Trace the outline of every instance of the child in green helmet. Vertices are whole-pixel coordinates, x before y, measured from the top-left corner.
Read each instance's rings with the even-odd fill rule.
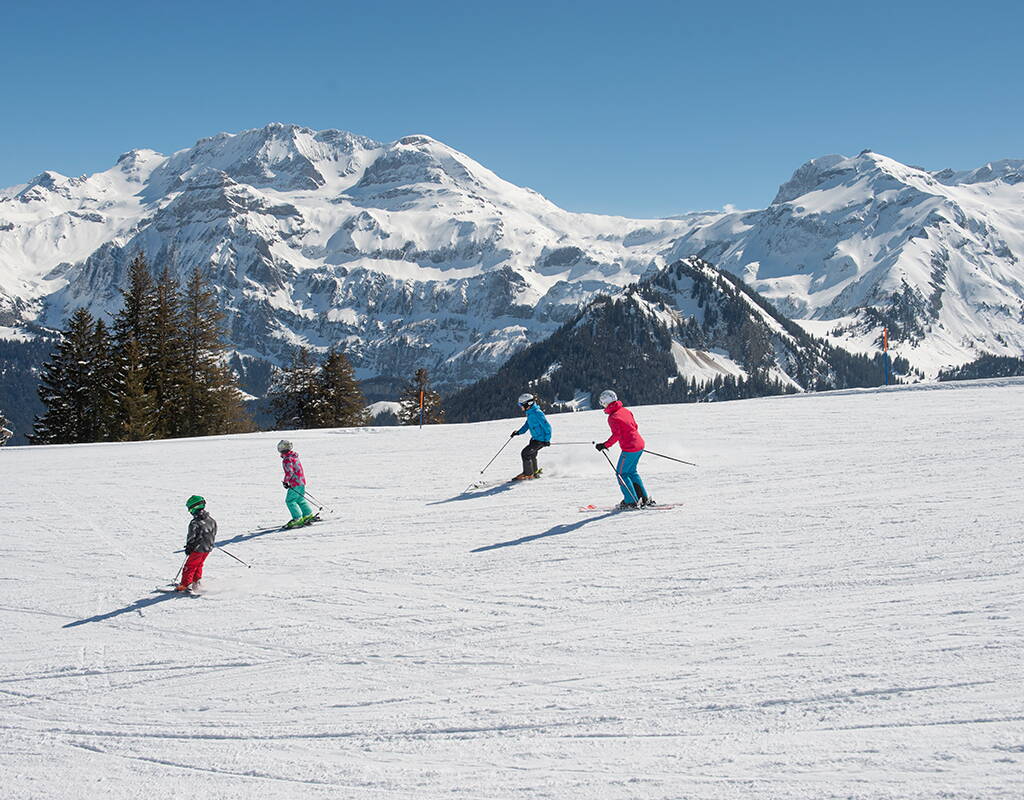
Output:
[[[202,578],[204,562],[214,545],[218,525],[205,509],[206,501],[202,496],[193,495],[186,502],[186,509],[194,516],[189,525],[185,549],[187,556],[182,573],[181,581],[174,591],[183,592],[187,591]]]

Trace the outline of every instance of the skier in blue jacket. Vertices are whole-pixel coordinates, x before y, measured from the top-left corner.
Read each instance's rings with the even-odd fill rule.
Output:
[[[526,414],[526,422],[517,430],[512,433],[513,437],[530,431],[531,441],[521,452],[523,467],[522,473],[514,477],[513,480],[525,480],[539,477],[541,471],[538,467],[537,456],[539,450],[550,445],[552,429],[543,412],[537,404],[535,396],[529,393],[523,393],[518,400],[518,404]]]

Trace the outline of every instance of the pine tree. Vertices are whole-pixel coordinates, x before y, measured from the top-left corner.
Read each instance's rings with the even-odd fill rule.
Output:
[[[420,424],[421,418],[421,400],[422,402],[422,423],[427,424],[439,424],[444,422],[444,411],[441,404],[441,398],[439,394],[429,388],[430,384],[428,370],[421,368],[416,371],[412,381],[406,385],[399,400],[400,406],[398,416],[401,423],[407,425]]]
[[[343,352],[333,348],[329,351],[318,376],[318,394],[319,402],[316,407],[316,417],[310,427],[358,427],[367,425],[369,417],[364,396],[355,378],[354,371],[349,360]]]
[[[197,267],[191,274],[182,299],[182,339],[185,368],[185,379],[183,387],[182,422],[182,435],[206,435],[239,432],[252,429],[252,422],[245,410],[235,377],[226,363],[223,322],[225,316],[219,308],[214,294]]]
[[[137,254],[130,263],[128,269],[128,287],[121,290],[123,301],[122,308],[116,316],[114,327],[115,337],[121,351],[125,350],[130,340],[134,340],[141,345],[150,339],[149,328],[152,323],[156,302],[155,287],[152,274],[145,258],[142,254]]]
[[[278,428],[308,428],[313,426],[323,413],[321,396],[318,378],[319,367],[315,362],[308,348],[302,347],[296,350],[290,365],[277,373],[268,394]]]
[[[0,412],[0,447],[6,445],[13,435],[13,431],[10,422],[2,412]]]
[[[58,444],[94,441],[95,427],[93,416],[95,405],[94,391],[97,379],[91,370],[95,355],[95,320],[86,309],[80,308],[72,314],[57,350],[43,367],[38,393],[47,410],[35,420],[33,432],[28,438],[33,444]]]
[[[166,266],[156,284],[151,318],[148,323],[144,320],[140,342],[143,350],[143,363],[146,368],[151,388],[155,395],[159,415],[156,433],[158,437],[172,437],[186,435],[187,427],[184,413],[185,389],[188,379],[182,316],[178,294],[178,284]]]
[[[102,319],[97,319],[92,332],[92,358],[86,378],[91,417],[91,429],[88,433],[88,441],[116,441],[119,427],[119,411],[117,399],[119,377],[119,360],[116,348],[107,326]]]
[[[127,342],[119,365],[120,369],[119,389],[116,398],[120,414],[116,439],[123,441],[138,441],[152,439],[158,422],[155,394],[147,389],[146,371],[142,361],[142,348],[138,341],[133,338]]]

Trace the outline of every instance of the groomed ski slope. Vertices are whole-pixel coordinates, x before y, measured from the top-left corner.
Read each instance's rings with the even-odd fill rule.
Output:
[[[436,428],[302,431],[292,434],[314,493],[335,509],[323,524],[295,532],[253,533],[286,520],[274,434],[150,443],[0,450],[0,628],[0,781],[4,798],[602,798],[1019,798],[1024,795],[1024,531],[1024,379],[635,409],[650,448],[700,463],[698,470],[645,456],[640,465],[655,498],[686,503],[682,510],[580,515],[581,503],[609,504],[619,498],[607,463],[589,446],[555,446],[541,453],[544,480],[459,495],[519,422],[508,421]],[[194,491],[206,495],[223,543],[251,569],[215,551],[207,562],[204,594],[195,598],[150,593],[174,577],[189,517],[182,503]],[[606,435],[602,413],[552,416],[557,441],[587,441]],[[515,475],[520,437],[484,477]]]

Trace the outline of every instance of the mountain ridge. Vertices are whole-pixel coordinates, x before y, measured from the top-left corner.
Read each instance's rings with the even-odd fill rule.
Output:
[[[425,365],[442,386],[460,387],[494,372],[510,355],[549,336],[597,295],[611,295],[681,259],[698,256],[739,277],[807,331],[854,352],[875,352],[885,325],[896,352],[928,376],[983,355],[1021,355],[1024,343],[1024,160],[1003,159],[971,170],[929,172],[866,150],[851,158],[832,153],[801,164],[766,209],[694,213],[671,219],[643,220],[564,211],[530,188],[514,186],[468,156],[422,133],[383,143],[346,131],[273,123],[260,128],[208,137],[167,156],[145,148],[124,152],[109,170],[74,178],[50,170],[0,192],[0,336],[15,336],[40,325],[54,329],[79,304],[100,315],[115,307],[126,264],[136,252],[182,276],[195,265],[208,270],[228,319],[232,345],[243,363],[281,364],[294,346],[345,346],[361,379],[402,377]]]

